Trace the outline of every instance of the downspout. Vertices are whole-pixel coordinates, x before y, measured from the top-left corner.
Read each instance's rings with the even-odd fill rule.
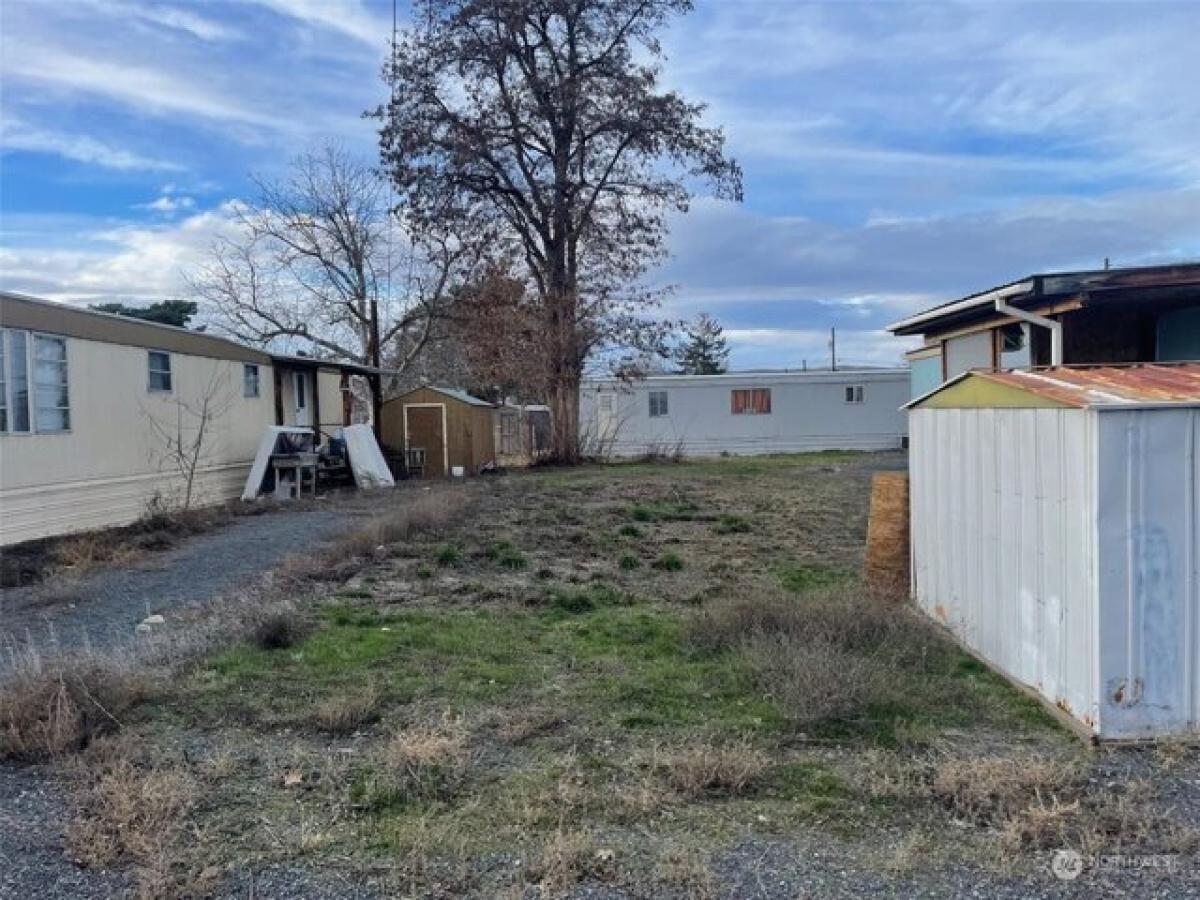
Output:
[[[1062,322],[1007,305],[1003,296],[998,296],[994,303],[994,308],[998,312],[1029,323],[1049,329],[1051,334],[1051,365],[1056,367],[1063,365],[1063,341]]]

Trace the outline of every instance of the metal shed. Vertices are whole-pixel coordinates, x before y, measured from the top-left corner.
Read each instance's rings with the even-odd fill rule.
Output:
[[[465,474],[476,474],[486,465],[495,461],[494,424],[495,409],[492,404],[459,390],[426,385],[388,400],[383,405],[381,415],[381,432],[384,445],[393,450],[402,450],[409,473],[419,476],[445,476],[460,467]]]
[[[950,628],[965,645],[1014,680],[1028,686],[1101,738],[1130,739],[1200,731],[1200,363],[967,373],[910,403],[913,592],[922,610]]]

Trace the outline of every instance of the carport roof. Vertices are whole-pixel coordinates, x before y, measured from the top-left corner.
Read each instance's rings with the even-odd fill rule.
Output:
[[[1074,408],[1200,404],[1200,362],[1174,364],[1143,364],[1124,366],[1065,366],[1029,370],[971,371],[910,402],[905,408],[930,407],[1014,407],[1043,405]],[[1024,401],[1013,393],[1030,398]],[[976,388],[969,387],[970,382],[975,382]]]

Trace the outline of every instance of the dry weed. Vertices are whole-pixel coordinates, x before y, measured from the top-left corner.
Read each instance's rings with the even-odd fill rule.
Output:
[[[350,734],[364,726],[377,720],[380,697],[376,689],[369,687],[356,693],[329,697],[319,702],[313,710],[312,723],[318,729],[327,733],[342,736]]]
[[[673,848],[663,853],[656,862],[654,872],[656,881],[689,900],[708,900],[718,895],[717,884],[707,856],[699,851],[691,849]]]
[[[932,783],[933,795],[961,820],[981,825],[995,825],[1021,813],[1035,803],[1052,804],[1056,798],[1071,796],[1077,789],[1076,782],[1080,773],[1076,765],[1029,755],[1013,757],[982,757],[946,760],[936,767]]]
[[[118,730],[121,718],[132,706],[152,693],[154,687],[152,675],[149,671],[110,657],[93,656],[64,657],[49,665],[33,655],[24,658],[17,670],[8,675],[0,692],[0,758],[36,759],[81,750],[97,737]]]
[[[373,808],[401,805],[417,800],[444,799],[453,795],[460,785],[468,763],[468,733],[461,720],[447,715],[437,724],[419,724],[396,732],[375,756],[374,769],[352,788],[351,798],[357,805]]]
[[[752,789],[768,767],[766,756],[746,740],[725,744],[699,742],[670,754],[666,761],[668,780],[677,791],[693,796],[741,796]]]
[[[526,878],[536,884],[544,895],[556,896],[562,894],[585,878],[597,861],[597,850],[593,838],[586,832],[566,829],[560,826],[543,844],[526,872]]]
[[[77,788],[78,812],[68,827],[66,844],[76,860],[88,866],[107,867],[124,860],[133,862],[140,894],[147,896],[169,896],[178,889],[172,889],[179,854],[176,846],[186,815],[194,800],[194,787],[187,775],[178,769],[153,766],[138,758],[126,743],[104,739],[96,742],[86,753],[74,759],[70,770]]]

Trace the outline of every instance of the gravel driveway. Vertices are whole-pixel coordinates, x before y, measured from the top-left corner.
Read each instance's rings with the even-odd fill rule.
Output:
[[[331,497],[326,507],[286,509],[256,516],[241,517],[213,531],[190,538],[174,550],[151,554],[135,565],[102,569],[69,585],[38,585],[0,590],[0,691],[5,671],[12,663],[14,650],[31,647],[41,650],[112,646],[132,638],[136,625],[149,614],[162,613],[169,621],[172,610],[209,601],[247,577],[251,577],[318,542],[350,529],[370,508],[366,497]],[[62,791],[54,777],[38,767],[0,763],[0,897],[80,898],[126,896],[132,888],[128,874],[78,868],[66,855],[61,837],[68,810]]]
[[[150,614],[163,614],[169,619],[171,610],[208,601],[237,583],[350,527],[358,510],[333,498],[327,508],[286,510],[239,518],[211,532],[190,538],[179,548],[149,555],[132,566],[101,569],[76,583],[27,586],[0,591],[0,648],[73,649],[88,645],[97,649],[130,638],[137,624]],[[0,653],[0,675],[12,663],[12,652]]]

